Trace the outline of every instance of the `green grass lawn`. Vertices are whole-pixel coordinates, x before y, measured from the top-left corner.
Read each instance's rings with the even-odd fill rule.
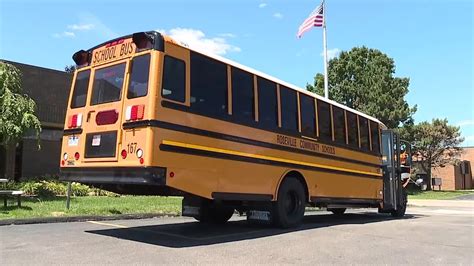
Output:
[[[408,199],[417,199],[438,200],[444,200],[453,199],[459,196],[474,194],[474,190],[460,191],[439,191],[433,190],[435,191],[423,191],[409,192]]]
[[[77,197],[71,198],[70,210],[66,209],[66,197],[58,197],[50,199],[42,199],[26,197],[22,199],[22,208],[16,207],[16,199],[10,199],[8,208],[3,207],[3,200],[0,201],[0,220],[7,219],[45,217],[98,215],[136,214],[145,213],[153,213],[180,214],[182,197],[137,196],[108,197],[106,196],[87,196],[83,197]]]

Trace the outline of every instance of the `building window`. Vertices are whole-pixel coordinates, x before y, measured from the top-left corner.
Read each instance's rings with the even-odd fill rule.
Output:
[[[254,121],[255,117],[254,114],[254,94],[253,79],[253,75],[249,73],[236,68],[232,67],[231,73],[232,81],[232,114],[235,119],[239,121]]]
[[[315,109],[315,105],[314,98],[307,95],[301,94],[299,94],[300,98],[300,102],[301,124],[301,131],[303,135],[311,137],[315,137],[316,135],[316,124]]]
[[[213,116],[222,116],[227,114],[227,96],[228,92],[227,79],[227,65],[202,55],[192,52],[191,55],[191,108],[196,111],[203,114]]]
[[[146,54],[141,56],[135,57],[131,63],[132,67],[130,79],[127,96],[128,99],[146,96],[148,91],[149,68],[150,64],[150,54]]]
[[[71,108],[75,108],[84,107],[86,103],[87,94],[88,90],[88,86],[90,77],[90,70],[84,70],[86,71],[81,71],[77,73],[77,75],[73,91],[73,93],[71,101]]]
[[[181,102],[185,102],[185,61],[166,55],[164,58],[163,76],[162,87],[162,96],[167,99],[176,101]]]
[[[348,142],[349,146],[356,147],[358,148],[358,141],[359,139],[358,132],[357,115],[349,111],[346,111],[347,120],[348,138]]]
[[[283,86],[280,86],[280,92],[281,114],[281,125],[282,129],[293,132],[298,132],[298,118],[297,101],[297,97],[296,99],[297,94],[294,90],[287,88]]]
[[[368,119],[361,116],[359,116],[359,125],[360,137],[361,149],[369,151],[369,138],[368,123]]]
[[[379,127],[378,123],[371,121],[370,122],[371,135],[372,145],[372,151],[378,154],[380,153],[379,133]]]
[[[265,79],[258,77],[257,80],[258,89],[259,123],[262,127],[268,129],[272,130],[278,127],[278,107],[276,85],[275,83]]]
[[[319,138],[319,139],[327,141],[331,141],[332,139],[332,124],[330,110],[330,105],[324,101],[318,100],[317,102],[318,116]]]

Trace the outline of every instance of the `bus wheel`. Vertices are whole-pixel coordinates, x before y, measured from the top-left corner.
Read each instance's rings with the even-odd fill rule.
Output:
[[[201,207],[201,215],[199,216],[193,217],[197,220],[203,223],[219,224],[223,224],[227,222],[233,215],[234,214],[234,210],[233,208],[217,204],[203,204]]]
[[[273,210],[273,214],[274,224],[278,226],[283,228],[287,228],[294,227],[300,225],[302,221],[304,216],[305,206],[305,191],[303,186],[300,181],[294,178],[286,178],[282,183],[278,192],[278,200],[274,203]]]
[[[327,211],[329,211],[336,215],[343,215],[345,213],[346,209],[347,208],[328,208]]]
[[[398,205],[396,210],[391,211],[391,213],[392,217],[399,218],[403,217],[405,214],[407,206],[407,193],[405,189],[402,189],[402,196],[400,204]]]

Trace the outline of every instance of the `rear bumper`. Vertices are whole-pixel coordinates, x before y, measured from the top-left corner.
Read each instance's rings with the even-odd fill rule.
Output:
[[[65,181],[70,181],[88,184],[105,184],[128,185],[151,185],[162,186],[166,185],[166,168],[156,167],[117,167],[113,168],[103,167],[88,168],[78,167],[62,167],[60,170],[60,180]]]

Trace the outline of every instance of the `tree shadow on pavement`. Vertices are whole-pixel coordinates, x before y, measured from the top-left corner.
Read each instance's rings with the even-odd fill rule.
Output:
[[[165,224],[145,226],[119,228],[85,231],[89,233],[149,244],[175,248],[181,248],[208,245],[238,241],[260,238],[289,233],[293,232],[317,229],[346,224],[365,224],[391,221],[395,219],[388,215],[373,213],[349,213],[341,216],[326,214],[309,215],[305,216],[303,224],[299,228],[285,229],[274,228],[269,225],[259,225],[249,223],[245,220],[231,221],[223,225],[214,225],[202,224],[198,222],[190,222],[171,224]],[[421,215],[405,215],[404,219],[414,219],[422,217]]]

